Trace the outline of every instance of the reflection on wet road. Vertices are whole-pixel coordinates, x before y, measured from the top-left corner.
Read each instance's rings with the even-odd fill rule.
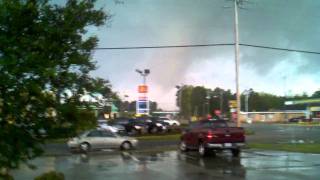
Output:
[[[169,152],[147,153],[143,153],[111,152],[99,154],[75,154],[71,156],[43,157],[34,160],[33,163],[39,167],[35,170],[31,170],[26,167],[22,167],[18,170],[13,171],[15,178],[19,180],[32,179],[36,176],[44,172],[52,170],[63,172],[67,179],[95,179],[99,180],[108,179],[114,180],[127,179],[188,179],[194,180],[199,179],[203,180],[210,179],[278,179],[318,179],[320,173],[318,170],[320,167],[320,155],[266,151],[249,151],[243,152],[240,158],[233,158],[229,153],[220,154],[215,157],[201,158],[195,152],[181,153],[174,151]]]

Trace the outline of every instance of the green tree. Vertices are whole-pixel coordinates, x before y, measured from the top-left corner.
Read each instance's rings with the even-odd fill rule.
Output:
[[[42,138],[39,129],[50,129],[50,127],[72,121],[65,113],[65,104],[72,102],[74,106],[79,104],[79,98],[86,91],[90,91],[95,83],[89,75],[90,71],[95,69],[95,64],[91,59],[91,53],[97,44],[97,38],[84,36],[88,26],[102,26],[109,16],[104,13],[102,9],[95,9],[93,0],[68,0],[65,5],[55,5],[45,0],[1,0],[0,5],[0,119],[0,168],[1,172],[13,168],[17,168],[20,162],[25,162],[40,155]],[[72,94],[71,100],[68,91]]]
[[[150,105],[149,103],[150,109],[150,113],[151,113],[158,110],[158,106],[157,102],[150,101]]]
[[[208,106],[207,101],[208,101],[206,97],[207,97],[207,91],[209,91],[205,88],[200,86],[196,86],[192,91],[191,100],[191,109],[193,113],[193,115],[200,116],[205,116],[207,113]]]
[[[182,116],[184,118],[189,118],[192,114],[191,103],[191,99],[193,88],[194,87],[190,86],[185,85],[181,87],[180,88],[177,93],[176,98],[177,96],[176,103],[177,101],[177,105],[180,109],[180,116]]]
[[[210,90],[209,97],[210,108],[210,112],[213,116],[213,110],[221,110],[223,114],[228,114],[229,110],[229,101],[233,99],[235,99],[235,97],[231,92],[230,90],[225,90],[221,88],[218,87],[213,90]]]
[[[320,90],[316,91],[312,94],[312,98],[320,98]]]

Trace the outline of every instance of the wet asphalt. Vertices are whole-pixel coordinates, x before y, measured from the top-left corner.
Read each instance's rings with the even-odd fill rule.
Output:
[[[312,154],[291,153],[270,151],[256,151],[246,150],[237,158],[232,157],[230,153],[226,152],[213,157],[200,158],[196,152],[181,153],[177,151],[154,152],[150,153],[143,153],[111,151],[103,153],[75,154],[66,156],[54,156],[42,157],[34,160],[30,163],[37,165],[38,169],[32,170],[23,165],[19,170],[12,171],[16,180],[30,180],[41,173],[54,170],[64,173],[67,180],[106,180],[142,180],[146,179],[159,180],[165,179],[172,180],[184,179],[189,180],[226,179],[231,179],[240,180],[245,179],[252,180],[281,180],[285,179],[292,180],[320,179],[320,155]]]
[[[32,170],[23,165],[19,170],[13,170],[14,178],[18,180],[32,179],[39,174],[52,170],[63,172],[67,179],[77,179],[82,180],[91,179],[95,180],[110,179],[119,180],[126,179],[151,179],[155,180],[160,179],[248,179],[270,180],[285,179],[295,180],[320,179],[320,154],[313,154],[291,153],[275,151],[261,151],[249,149],[245,149],[239,158],[233,158],[229,152],[220,154],[215,157],[200,158],[196,152],[182,153],[175,151],[170,151],[160,152],[156,149],[163,147],[170,147],[175,149],[179,141],[164,141],[141,141],[137,151],[129,152],[131,153],[111,150],[107,150],[86,154],[73,154],[69,152],[66,144],[49,144],[45,145],[45,155],[31,162],[39,168]],[[247,142],[252,143],[286,143],[291,142],[316,143],[320,143],[320,127],[310,127],[292,126],[273,124],[244,124],[245,128],[254,132],[254,134],[247,137]],[[150,151],[153,149],[157,151]]]
[[[298,126],[287,124],[288,125],[278,124],[242,124],[245,129],[253,131],[254,133],[253,135],[247,136],[247,142],[256,143],[289,143],[293,142],[293,143],[297,142],[308,143],[320,143],[320,126]]]
[[[295,126],[275,124],[243,124],[244,128],[253,132],[255,134],[246,136],[246,141],[249,143],[320,143],[320,126],[308,127],[310,126]],[[176,140],[164,140],[160,141],[140,141],[138,149],[146,149],[173,146],[177,145],[179,142]],[[44,148],[47,155],[71,155],[66,144],[54,143],[46,144]]]

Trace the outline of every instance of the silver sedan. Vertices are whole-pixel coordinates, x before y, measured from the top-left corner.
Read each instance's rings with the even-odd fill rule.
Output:
[[[119,148],[123,150],[128,150],[137,146],[138,142],[138,140],[134,138],[123,136],[121,136],[117,134],[107,130],[96,129],[94,130],[90,130],[83,133],[78,136],[71,139],[67,142],[68,146],[71,150],[74,149],[79,149],[82,151],[87,152],[94,149],[102,149]]]

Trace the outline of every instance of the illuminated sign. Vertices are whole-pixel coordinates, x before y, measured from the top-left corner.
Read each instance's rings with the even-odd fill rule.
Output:
[[[138,101],[138,109],[148,109],[147,105],[147,101]]]
[[[236,108],[237,106],[237,101],[235,100],[229,100],[229,107],[232,108]]]
[[[141,93],[148,93],[148,86],[146,85],[139,85],[138,88],[138,92]]]

